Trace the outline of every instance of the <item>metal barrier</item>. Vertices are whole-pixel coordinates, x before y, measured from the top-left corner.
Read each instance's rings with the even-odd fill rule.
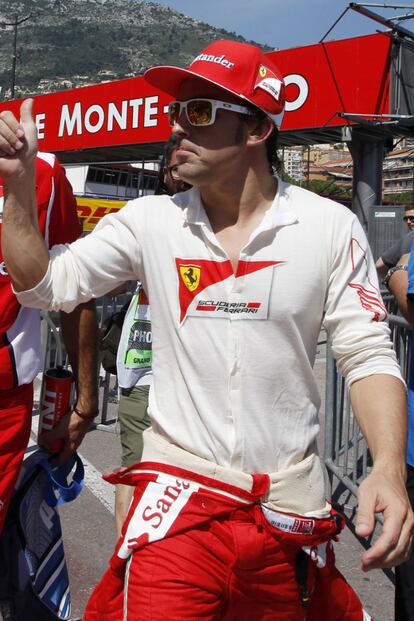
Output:
[[[324,459],[328,474],[330,489],[332,493],[333,476],[337,478],[344,487],[356,496],[360,484],[370,471],[372,462],[366,441],[361,432],[352,411],[348,390],[344,379],[338,372],[332,352],[327,346],[326,369],[325,416]],[[404,378],[408,377],[409,360],[410,356],[411,330],[408,323],[401,317],[394,315],[389,315],[389,323],[396,353]]]
[[[50,312],[45,311],[41,311],[41,338],[43,357],[43,370],[58,366],[66,366],[66,353],[63,346],[58,325],[55,322]]]

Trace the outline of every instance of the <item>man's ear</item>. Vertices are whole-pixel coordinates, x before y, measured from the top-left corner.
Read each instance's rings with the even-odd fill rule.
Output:
[[[252,119],[248,119],[247,124],[248,122],[249,130],[247,140],[247,144],[251,144],[253,146],[265,142],[273,130],[274,126],[270,118],[266,116],[267,117],[259,118],[253,117]]]

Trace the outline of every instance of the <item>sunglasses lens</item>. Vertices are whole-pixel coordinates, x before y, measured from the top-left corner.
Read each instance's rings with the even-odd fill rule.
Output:
[[[211,124],[212,120],[212,105],[210,101],[202,100],[194,100],[187,103],[187,113],[189,121],[193,125],[207,125]]]
[[[180,103],[178,102],[172,102],[169,104],[168,111],[168,118],[170,126],[174,126],[174,125],[178,120],[180,113]]]

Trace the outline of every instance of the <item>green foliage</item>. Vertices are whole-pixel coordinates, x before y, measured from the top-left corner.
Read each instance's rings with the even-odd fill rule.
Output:
[[[344,189],[331,181],[315,180],[309,180],[305,179],[300,181],[293,178],[284,171],[281,176],[283,180],[295,185],[305,188],[322,196],[339,197],[350,197],[353,192]]]
[[[410,204],[414,203],[414,189],[413,191],[394,194],[386,194],[383,198],[383,203],[394,204]]]
[[[292,177],[286,172],[283,170],[281,174],[281,176],[282,180],[294,185],[301,185],[301,182],[300,182]]]
[[[325,196],[350,196],[352,191],[348,191],[334,183],[330,181],[316,180],[309,180],[309,183],[305,182],[305,187],[314,192],[320,195]]]

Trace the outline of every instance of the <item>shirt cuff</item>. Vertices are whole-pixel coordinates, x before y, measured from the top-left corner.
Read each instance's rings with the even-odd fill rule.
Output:
[[[23,306],[31,308],[36,308],[46,310],[50,308],[51,300],[53,299],[51,281],[50,272],[51,274],[51,264],[49,260],[48,268],[42,280],[34,287],[28,290],[22,291],[17,291],[12,287],[13,292],[16,296],[19,303]]]

